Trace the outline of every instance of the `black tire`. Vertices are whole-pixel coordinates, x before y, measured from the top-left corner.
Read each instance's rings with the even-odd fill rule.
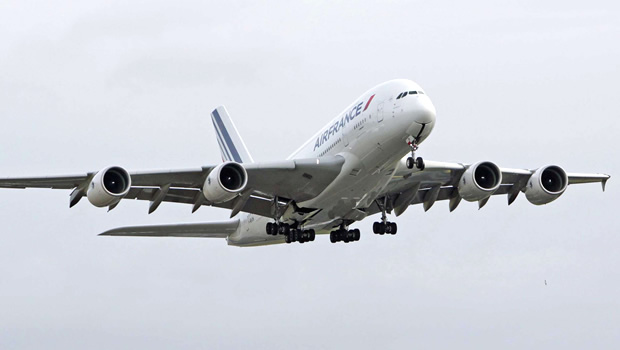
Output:
[[[386,222],[385,225],[385,234],[391,234],[392,227],[391,222]]]
[[[332,243],[336,243],[337,241],[337,239],[334,231],[330,232],[330,242]]]
[[[397,232],[397,224],[395,223],[390,223],[391,228],[391,232],[389,232],[393,235],[395,235]]]
[[[280,228],[279,233],[284,235],[292,233],[291,232],[290,225],[288,224],[280,224]]]
[[[266,225],[266,233],[269,235],[271,235],[273,223],[269,222]]]
[[[354,239],[355,241],[359,241],[361,236],[361,233],[359,229],[355,229],[354,232]]]
[[[384,223],[380,223],[380,225],[379,234],[382,235],[386,233],[386,225]]]
[[[413,158],[412,157],[408,157],[406,160],[406,167],[409,169],[413,169],[414,165],[414,163],[415,163]]]
[[[380,224],[382,224],[378,222],[374,222],[373,225],[373,232],[374,234],[378,234],[380,231]]]
[[[291,239],[290,235],[285,235],[285,241],[288,245],[289,244],[291,243]]]
[[[424,161],[422,157],[418,157],[415,162],[416,167],[420,170],[424,170],[425,169],[425,165]]]
[[[311,229],[309,231],[309,239],[310,241],[314,241],[316,236],[315,230]]]

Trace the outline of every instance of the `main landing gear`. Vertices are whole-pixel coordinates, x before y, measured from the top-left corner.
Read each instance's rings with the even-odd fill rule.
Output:
[[[418,147],[417,141],[416,138],[410,137],[412,138],[408,139],[408,144],[411,148],[411,156],[407,158],[406,163],[406,165],[408,169],[413,169],[415,165],[415,167],[420,170],[424,170],[425,166],[425,165],[424,161],[422,157],[419,157],[415,158],[415,151],[417,151]]]
[[[397,232],[397,223],[387,221],[386,209],[387,203],[387,197],[384,197],[383,203],[377,199],[376,203],[381,211],[382,216],[380,222],[373,222],[373,233],[381,235],[388,234],[395,235]]]
[[[386,234],[390,234],[395,235],[397,232],[397,224],[393,222],[389,222],[385,221],[387,222],[374,222],[373,225],[373,233],[381,235]]]
[[[341,241],[347,243],[356,241],[360,241],[361,233],[359,229],[347,230],[342,224],[340,229],[330,232],[330,239],[331,243],[336,243]]]
[[[302,230],[285,223],[278,223],[270,222],[266,224],[266,231],[268,235],[284,235],[286,243],[290,243],[295,242],[303,243],[307,242],[314,241],[316,235],[314,229],[306,230]]]

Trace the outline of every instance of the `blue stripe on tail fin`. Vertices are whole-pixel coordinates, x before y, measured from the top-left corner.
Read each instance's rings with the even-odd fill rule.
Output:
[[[224,106],[219,106],[211,114],[222,156],[224,161],[234,161],[240,163],[252,163],[254,162],[238,131]]]

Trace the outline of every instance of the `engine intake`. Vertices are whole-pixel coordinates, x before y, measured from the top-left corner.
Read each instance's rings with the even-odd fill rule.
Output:
[[[115,166],[105,168],[97,173],[92,180],[87,191],[87,198],[95,207],[106,207],[117,203],[128,193],[131,186],[131,178],[129,174],[124,168]]]
[[[568,178],[566,172],[561,167],[553,165],[548,165],[540,168],[536,170],[529,180],[525,190],[526,197],[529,202],[536,205],[542,205],[550,203],[564,193],[568,185]]]
[[[222,203],[231,200],[244,190],[247,184],[248,179],[246,170],[241,164],[233,162],[226,162],[215,167],[209,174],[203,187],[203,192],[206,199],[214,203]]]
[[[461,177],[458,187],[459,195],[464,199],[468,201],[478,201],[486,198],[490,196],[500,187],[502,180],[502,175],[498,166],[491,162],[486,161],[476,163],[470,166]]]

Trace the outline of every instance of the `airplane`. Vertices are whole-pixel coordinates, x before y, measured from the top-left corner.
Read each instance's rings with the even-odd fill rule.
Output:
[[[259,246],[271,244],[314,241],[317,234],[329,234],[331,243],[359,241],[362,233],[353,224],[377,213],[381,213],[381,220],[373,223],[373,233],[381,235],[398,233],[397,223],[388,221],[388,214],[402,215],[411,205],[421,204],[426,212],[438,201],[447,201],[450,212],[455,210],[462,200],[478,203],[479,208],[483,208],[492,195],[506,195],[509,206],[522,191],[528,201],[536,205],[548,204],[561,196],[570,184],[601,183],[604,192],[609,175],[601,174],[568,173],[558,165],[546,165],[533,170],[502,168],[489,160],[469,164],[427,161],[415,154],[422,142],[430,136],[436,122],[436,110],[425,90],[411,80],[397,79],[380,84],[364,93],[289,156],[286,160],[271,162],[255,162],[225,107],[216,107],[211,116],[223,162],[194,169],[151,172],[130,172],[119,166],[108,166],[99,171],[75,176],[65,176],[0,179],[0,188],[37,188],[72,189],[69,202],[71,208],[85,196],[95,206],[113,210],[123,198],[149,201],[149,215],[164,202],[192,204],[192,213],[204,205],[231,210],[230,219],[217,222],[123,227],[109,230],[100,234],[106,236],[179,237],[200,237],[223,238],[232,246]]]

